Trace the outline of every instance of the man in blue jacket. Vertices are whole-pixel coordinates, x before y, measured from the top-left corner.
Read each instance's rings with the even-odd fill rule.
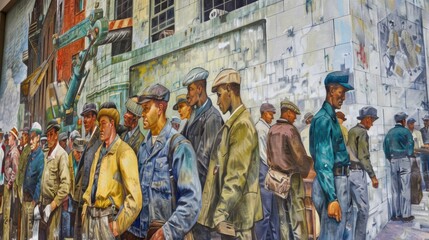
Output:
[[[328,74],[324,81],[326,90],[326,99],[318,113],[314,117],[310,129],[310,152],[314,162],[314,166],[317,176],[314,181],[313,186],[312,199],[321,219],[321,226],[320,239],[343,239],[347,236],[346,227],[346,222],[350,204],[349,181],[349,157],[341,130],[335,113],[335,109],[340,109],[345,99],[345,93],[354,88],[348,82],[349,75],[344,72],[337,71]]]
[[[197,168],[196,156],[191,144],[173,128],[166,117],[166,111],[170,93],[168,89],[158,83],[145,89],[139,97],[138,103],[142,105],[143,128],[149,130],[148,135],[140,147],[138,155],[140,179],[143,196],[143,206],[140,214],[128,231],[137,237],[149,239],[148,231],[152,222],[157,221],[164,222],[163,226],[156,231],[152,237],[151,240],[164,239],[183,239],[185,235],[189,232],[196,221],[201,208],[201,188]],[[171,173],[177,186],[175,192],[170,182],[169,161],[171,161],[172,169]],[[168,159],[170,145],[174,148],[172,153],[172,159]],[[177,137],[171,145],[170,142],[175,134]]]
[[[414,141],[411,132],[405,128],[407,114],[403,112],[396,113],[394,117],[396,124],[392,129],[390,129],[385,138],[383,146],[386,159],[388,159],[391,165],[392,200],[392,220],[397,221],[401,220],[405,222],[410,222],[415,218],[411,214],[411,188],[410,184],[411,170],[411,164],[410,157],[413,156],[414,150]]]
[[[44,154],[41,147],[40,142],[42,131],[41,127],[39,123],[35,122],[32,126],[30,133],[30,144],[31,152],[28,158],[28,162],[26,166],[23,185],[23,201],[22,205],[21,232],[21,239],[31,239],[33,234],[32,230],[33,228],[33,216],[35,204],[39,201],[42,174],[44,166]]]

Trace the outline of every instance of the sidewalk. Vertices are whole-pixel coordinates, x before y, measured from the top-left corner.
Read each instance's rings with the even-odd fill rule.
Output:
[[[429,239],[429,192],[423,191],[423,199],[419,205],[412,205],[412,215],[415,216],[415,220],[410,223],[404,223],[400,221],[395,221],[397,222],[390,221],[377,236],[375,239],[384,240],[394,240],[398,239],[409,240],[424,240]]]

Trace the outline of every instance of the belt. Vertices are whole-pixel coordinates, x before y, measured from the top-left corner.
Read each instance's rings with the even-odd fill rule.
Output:
[[[23,197],[23,201],[26,202],[32,202],[33,200],[32,196],[27,192],[24,192]]]
[[[351,162],[350,169],[351,170],[362,170],[361,166],[357,163],[353,162]]]
[[[112,215],[115,215],[117,211],[112,208],[113,207],[104,208],[88,207],[88,212],[91,217],[95,218],[99,218]]]
[[[338,166],[340,167],[335,167],[333,168],[333,172],[334,176],[349,176],[350,169],[349,166]]]

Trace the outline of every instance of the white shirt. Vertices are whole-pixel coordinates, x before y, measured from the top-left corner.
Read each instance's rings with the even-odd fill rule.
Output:
[[[258,134],[259,150],[261,160],[266,166],[267,164],[267,138],[270,127],[270,126],[264,119],[260,118],[258,122],[256,123],[255,127]]]
[[[417,130],[413,130],[412,134],[414,142],[414,149],[416,149],[420,148],[424,145],[421,132]]]
[[[300,133],[302,141],[303,144],[305,149],[308,156],[312,156],[310,154],[309,144],[310,134],[310,124],[307,124],[304,129]]]

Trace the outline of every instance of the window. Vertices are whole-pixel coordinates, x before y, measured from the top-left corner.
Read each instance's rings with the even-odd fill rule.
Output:
[[[115,0],[115,20],[123,19],[132,17],[133,4],[133,0]],[[125,52],[131,51],[132,45],[132,33],[127,35],[128,36],[118,41],[113,42],[112,45],[112,56],[115,56],[121,54]]]
[[[76,7],[75,10],[76,8],[75,12],[78,13],[84,10],[84,0],[75,0],[75,5]]]
[[[174,32],[174,0],[152,0],[152,10],[151,27],[152,43],[160,39],[173,34]]]
[[[217,9],[224,10],[229,12],[242,7],[249,4],[258,1],[256,0],[203,0],[203,20],[206,21],[210,20],[209,17],[210,13],[213,9]]]

